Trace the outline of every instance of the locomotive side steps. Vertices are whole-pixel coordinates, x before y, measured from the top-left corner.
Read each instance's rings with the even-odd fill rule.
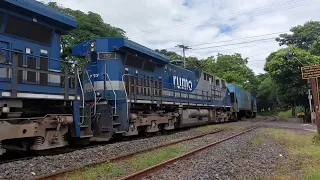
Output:
[[[91,108],[85,104],[85,96],[83,87],[83,83],[81,80],[79,73],[78,72],[78,77],[79,85],[81,89],[81,105],[79,106],[80,114],[80,125],[79,123],[80,129],[80,138],[89,138],[93,136],[93,133],[91,129]],[[90,79],[88,74],[86,70],[84,75],[82,76]],[[94,106],[94,110],[95,112],[96,104],[96,94],[94,91],[95,99]],[[92,85],[91,79],[90,81],[91,85]],[[92,87],[93,89],[93,86]]]

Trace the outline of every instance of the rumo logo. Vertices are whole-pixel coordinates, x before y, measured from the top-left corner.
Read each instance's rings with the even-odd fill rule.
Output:
[[[183,89],[187,90],[192,91],[192,81],[185,78],[174,76],[173,77],[173,83],[174,87],[178,88],[179,89]]]

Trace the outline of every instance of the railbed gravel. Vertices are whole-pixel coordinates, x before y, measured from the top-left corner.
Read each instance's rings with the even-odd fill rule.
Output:
[[[0,165],[0,179],[29,179],[33,177],[42,175],[58,171],[63,169],[70,168],[85,164],[99,161],[128,153],[134,152],[173,141],[202,134],[209,132],[214,131],[214,129],[207,129],[192,129],[178,132],[173,134],[157,136],[141,139],[129,141],[123,141],[119,142],[75,151],[68,153],[56,155],[48,156],[40,156],[32,158],[32,159],[16,161],[3,164]],[[258,122],[251,123],[246,121],[238,121],[240,122],[229,123],[233,125],[246,126],[252,126]],[[227,136],[227,134],[240,132],[242,130],[233,130],[217,133],[223,136]],[[205,138],[211,137],[215,137],[214,135],[206,137]],[[194,144],[194,149],[196,146]]]
[[[207,149],[185,159],[176,162],[155,173],[143,178],[144,180],[149,179],[157,180],[164,179],[168,180],[172,179],[177,180],[184,180],[195,179],[199,180],[214,179],[258,179],[268,177],[275,175],[277,167],[277,163],[287,158],[288,156],[288,151],[280,142],[276,141],[270,136],[259,132],[259,128],[243,135],[239,136]],[[254,137],[259,137],[263,140],[257,140],[254,142]]]

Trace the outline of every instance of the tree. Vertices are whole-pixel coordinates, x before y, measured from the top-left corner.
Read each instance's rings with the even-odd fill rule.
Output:
[[[298,48],[294,46],[290,46],[289,48],[281,49],[277,51],[270,54],[267,59],[264,69],[266,71],[270,74],[270,76],[274,81],[277,87],[277,91],[279,92],[279,99],[284,103],[292,107],[292,115],[295,116],[295,109],[296,105],[301,105],[308,106],[302,99],[308,98],[306,96],[307,91],[306,84],[307,86],[306,80],[301,78],[301,72],[300,67],[301,69],[302,64],[314,64],[320,62],[320,57],[312,55],[312,54],[302,49]],[[291,50],[295,54],[296,58],[285,59],[288,50]]]
[[[164,55],[168,57],[172,60],[182,60],[183,58],[183,57],[175,52],[165,50],[165,49],[160,50],[156,49],[155,51]]]
[[[311,47],[310,52],[311,54],[315,55],[320,56],[320,35],[314,42]]]
[[[280,46],[285,45],[293,45],[299,48],[309,51],[311,48],[312,44],[316,41],[320,34],[320,22],[316,21],[307,21],[302,27],[301,25],[293,27],[289,30],[293,33],[291,34],[280,34],[280,36],[275,40],[278,41]]]
[[[255,81],[255,77],[253,71],[247,66],[248,60],[247,58],[243,58],[240,54],[237,53],[232,55],[228,55],[218,54],[218,55],[215,62],[213,66],[210,66],[210,67],[209,71],[224,79],[226,79],[227,82],[232,83],[233,83],[242,87],[247,86],[252,82]]]
[[[110,24],[105,23],[100,15],[92,12],[85,13],[81,11],[77,10],[73,10],[69,8],[65,8],[61,6],[58,6],[56,2],[50,2],[46,5],[52,8],[58,10],[75,17],[79,26],[76,29],[71,31],[70,34],[62,36],[62,44],[63,50],[62,57],[63,59],[72,57],[71,52],[73,46],[80,43],[94,38],[103,37],[125,37],[125,31],[119,28],[111,26]]]
[[[262,109],[266,110],[270,108],[270,109],[274,109],[277,107],[281,106],[281,102],[279,98],[278,97],[279,90],[278,90],[277,86],[269,74],[261,74],[257,76],[258,81],[260,82],[257,89],[257,96],[256,94],[257,101],[257,105],[259,110],[263,110]]]

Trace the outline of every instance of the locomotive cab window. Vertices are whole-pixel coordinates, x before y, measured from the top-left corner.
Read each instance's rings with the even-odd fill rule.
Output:
[[[216,82],[216,86],[220,86],[220,79],[217,79]]]
[[[1,11],[0,14],[0,29],[2,25],[3,15],[4,15]]]
[[[10,16],[8,16],[7,25],[6,23],[5,33],[6,33],[24,38],[42,43],[46,44],[50,44],[53,33],[53,30],[49,28],[33,23],[20,19]]]
[[[155,64],[152,62],[148,60],[145,60],[144,66],[143,69],[144,70],[152,72],[154,72],[155,68]]]
[[[226,86],[225,80],[221,80],[222,87],[225,88]]]
[[[196,78],[199,78],[200,77],[200,73],[197,69],[195,72]]]
[[[130,55],[129,54],[126,60],[125,65],[140,69],[142,69],[143,63],[144,61],[141,59],[137,57]]]

